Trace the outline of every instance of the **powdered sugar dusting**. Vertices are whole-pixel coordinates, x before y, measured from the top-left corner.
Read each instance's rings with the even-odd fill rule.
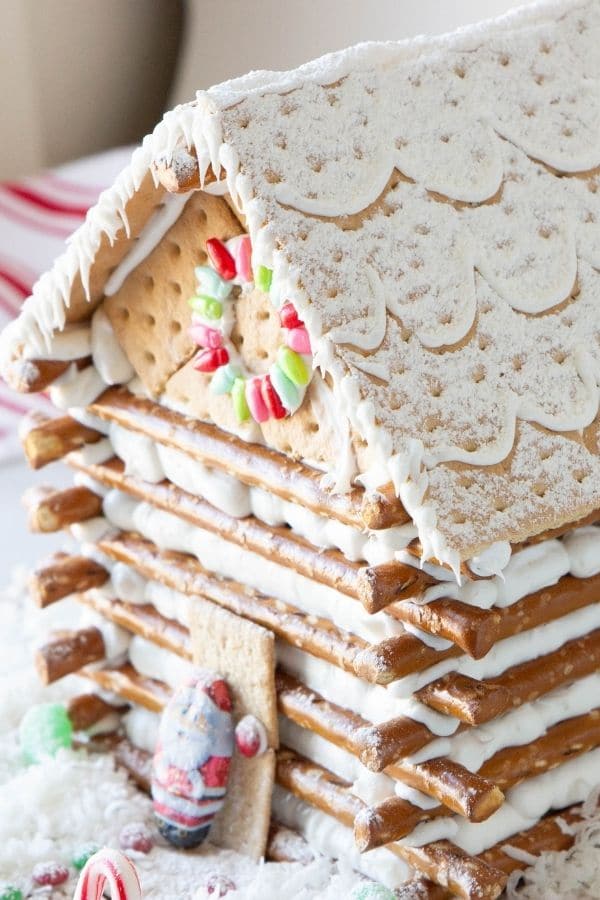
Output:
[[[288,73],[257,73],[199,94],[196,102],[168,113],[110,193],[105,195],[61,262],[36,290],[36,297],[4,343],[5,359],[25,333],[31,346],[51,340],[52,331],[62,326],[74,272],[81,267],[84,284],[102,232],[115,237],[128,200],[141,183],[152,159],[178,159],[181,147],[195,148],[202,178],[210,165],[243,210],[253,243],[253,262],[274,268],[273,295],[293,300],[310,331],[315,363],[329,374],[352,427],[366,443],[366,476],[392,477],[418,527],[423,548],[453,565],[470,551],[523,528],[527,515],[536,511],[541,528],[545,524],[537,501],[523,497],[521,520],[512,520],[513,503],[492,536],[480,516],[468,535],[447,525],[444,509],[460,506],[453,476],[432,477],[446,461],[476,467],[506,466],[522,423],[532,423],[559,434],[587,428],[597,415],[600,372],[597,311],[600,196],[595,170],[600,164],[600,74],[594,61],[600,30],[600,11],[595,0],[543,3],[499,20],[436,39],[359,46]],[[554,518],[568,521],[579,501],[579,490],[564,479],[555,495]],[[591,475],[585,501],[597,503],[596,447],[579,450]],[[554,458],[566,468],[570,459],[567,440],[558,443]],[[531,495],[534,482],[523,479]]]

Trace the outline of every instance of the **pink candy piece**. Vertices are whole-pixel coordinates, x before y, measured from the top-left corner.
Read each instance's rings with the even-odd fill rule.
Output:
[[[109,887],[112,900],[142,900],[142,895],[140,883],[136,870],[132,862],[120,851],[108,848],[104,848],[91,856],[81,873],[73,900],[101,900],[105,889]]]
[[[234,253],[236,266],[238,275],[244,283],[253,281],[253,275],[251,263],[251,257],[252,251],[251,242],[249,236],[245,235],[237,242]]]
[[[260,378],[247,379],[246,386],[246,400],[251,414],[255,421],[260,423],[269,419],[269,412],[262,395]]]
[[[213,349],[207,349],[201,352],[196,358],[193,366],[195,370],[206,373],[210,373],[215,371],[222,366],[227,364],[229,360],[229,354],[226,348],[220,347]]]
[[[154,841],[150,830],[142,823],[130,823],[121,830],[119,837],[119,844],[122,850],[132,850],[140,853],[147,854],[151,851],[154,845]]]
[[[286,337],[286,343],[289,348],[300,354],[311,354],[311,347],[309,335],[305,327],[301,326],[288,330]]]
[[[281,308],[279,312],[280,321],[282,328],[293,329],[302,326],[303,323],[300,319],[294,306],[290,301],[286,301]]]
[[[225,280],[232,280],[236,274],[236,266],[233,258],[222,241],[216,238],[212,238],[206,241],[206,249],[215,270]]]
[[[64,865],[51,861],[36,864],[32,873],[32,879],[37,885],[44,886],[57,886],[65,883],[69,878],[69,871]]]
[[[216,329],[211,328],[205,324],[196,322],[188,328],[188,333],[194,342],[199,346],[212,349],[220,347],[222,343],[222,334]]]

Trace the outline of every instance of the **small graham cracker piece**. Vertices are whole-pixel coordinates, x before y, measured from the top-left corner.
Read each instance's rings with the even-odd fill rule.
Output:
[[[192,194],[179,218],[145,260],[131,272],[119,290],[105,300],[104,306],[119,341],[138,375],[151,394],[156,395],[162,391],[167,381],[196,351],[196,346],[187,333],[191,322],[191,311],[187,300],[197,292],[195,266],[206,263],[205,241],[217,233],[224,240],[241,233],[241,226],[223,199],[198,191]]]
[[[275,750],[278,745],[278,728],[275,683],[275,657],[274,634],[207,601],[197,601],[192,606],[189,620],[194,664],[220,673],[229,684],[232,695],[234,720],[239,721],[245,714],[252,714],[264,724],[267,733],[269,748],[263,755],[245,759],[236,749],[232,760],[225,804],[214,820],[210,835],[213,843],[258,859],[265,853],[271,814],[271,800],[275,774]]]

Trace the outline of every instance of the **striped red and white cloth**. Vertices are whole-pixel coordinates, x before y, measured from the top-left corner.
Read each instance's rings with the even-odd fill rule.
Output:
[[[131,148],[119,148],[71,163],[38,176],[0,183],[0,330],[16,315],[38,277],[51,266],[55,258],[63,252],[66,239],[82,222],[89,207],[95,203],[100,192],[112,183],[131,156]],[[19,417],[32,408],[48,411],[50,401],[43,395],[28,396],[15,394],[0,380],[0,462],[10,459],[18,452],[17,427]]]

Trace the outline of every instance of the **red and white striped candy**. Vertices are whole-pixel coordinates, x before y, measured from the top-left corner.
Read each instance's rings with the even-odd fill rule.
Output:
[[[142,893],[139,878],[134,865],[124,854],[117,850],[108,848],[103,848],[92,856],[87,862],[81,873],[73,900],[102,900],[103,894],[106,888],[110,889],[111,900],[142,900]]]

